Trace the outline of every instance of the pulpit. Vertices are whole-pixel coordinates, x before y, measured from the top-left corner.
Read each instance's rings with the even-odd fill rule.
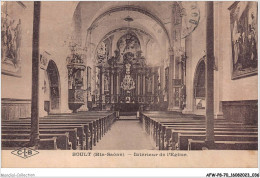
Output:
[[[78,109],[83,105],[85,104],[85,98],[84,100],[85,95],[84,84],[83,80],[84,72],[86,68],[85,64],[84,64],[82,59],[82,55],[81,55],[77,53],[73,53],[67,58],[68,64],[67,63],[68,75],[68,99],[69,109],[73,111],[73,113],[77,112],[77,108]]]
[[[73,111],[73,113],[76,113],[77,112],[77,108],[78,110],[83,104],[84,106],[84,93],[82,92],[85,92],[81,89],[69,89],[69,109]]]

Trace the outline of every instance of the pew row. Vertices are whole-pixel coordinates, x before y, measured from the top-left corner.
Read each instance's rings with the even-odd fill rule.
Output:
[[[214,146],[216,150],[257,150],[258,148],[258,142],[256,141],[215,141]],[[208,149],[206,143],[205,145],[205,141],[201,140],[197,140],[189,139],[188,142],[189,143],[188,150],[204,150]]]
[[[17,148],[24,147],[31,147],[30,144],[30,139],[2,139],[2,149],[11,149],[13,150]],[[41,139],[39,143],[39,148],[37,149],[48,150],[57,150],[57,142],[56,137],[51,137],[53,138],[47,138]]]
[[[50,138],[55,135],[57,142],[57,149],[92,149],[105,133],[110,130],[112,125],[115,120],[116,113],[109,113],[105,112],[96,114],[94,113],[83,112],[78,114],[60,114],[50,115],[39,119],[39,125],[40,139]],[[6,121],[2,121],[2,139],[9,139],[9,143],[5,146],[12,145],[11,140],[17,140],[15,142],[19,143],[18,140],[25,139],[25,140],[30,138],[31,121],[30,118],[22,118],[18,120]],[[64,136],[56,134],[67,134],[67,140]],[[25,142],[24,140],[20,143]]]
[[[151,139],[152,139],[159,150],[169,149],[188,150],[190,145],[188,141],[190,139],[196,140],[197,142],[191,140],[191,149],[196,148],[202,149],[202,147],[192,145],[198,145],[202,143],[199,141],[204,141],[206,137],[206,125],[205,118],[202,116],[187,115],[179,114],[173,114],[172,112],[168,112],[164,114],[163,112],[159,113],[150,113],[143,112],[145,113],[140,113],[140,121],[143,125],[143,129],[149,134]],[[232,122],[228,121],[224,119],[215,119],[214,130],[216,143],[216,149],[234,149],[237,147],[229,145],[240,145],[239,149],[257,149],[254,142],[257,142],[258,138],[258,130],[257,126],[253,125],[246,125],[242,123]],[[248,144],[252,146],[243,146],[243,144]],[[218,146],[222,144],[230,146]]]

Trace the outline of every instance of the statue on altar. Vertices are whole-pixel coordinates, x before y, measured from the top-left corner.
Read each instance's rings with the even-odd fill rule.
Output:
[[[102,109],[109,107],[123,111],[122,107],[131,111],[130,105],[133,110],[138,110],[140,105],[149,105],[153,103],[152,101],[156,101],[157,93],[157,84],[153,83],[152,79],[148,76],[157,74],[151,73],[152,67],[146,64],[146,60],[142,53],[141,44],[139,40],[138,35],[131,31],[127,31],[127,33],[121,36],[116,43],[113,56],[110,55],[112,49],[114,48],[113,41],[114,38],[109,37],[100,42],[97,49],[97,66],[98,70],[97,74],[99,82],[104,82],[96,86],[100,96],[97,102],[99,103]],[[153,69],[155,71],[159,71],[154,69]]]
[[[126,69],[126,74],[124,78],[122,83],[121,84],[121,88],[122,88],[127,91],[129,91],[135,88],[135,83],[133,79],[130,74],[130,70],[131,64],[128,63],[125,65]]]

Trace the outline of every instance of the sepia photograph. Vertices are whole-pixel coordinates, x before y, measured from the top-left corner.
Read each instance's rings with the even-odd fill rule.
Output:
[[[184,168],[221,167],[258,168],[258,1],[252,1],[1,1],[1,139],[2,167],[85,167],[153,167]]]

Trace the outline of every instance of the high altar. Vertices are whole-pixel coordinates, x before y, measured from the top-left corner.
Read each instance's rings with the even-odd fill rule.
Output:
[[[98,109],[107,110],[134,111],[145,109],[147,110],[152,107],[156,107],[159,101],[159,67],[156,67],[147,65],[145,57],[142,54],[140,42],[136,34],[131,31],[120,37],[116,44],[116,49],[114,52],[114,56],[110,56],[112,43],[109,38],[100,43],[97,52],[97,59],[98,59],[96,71],[97,76],[96,93],[93,97],[93,101],[95,101]]]

